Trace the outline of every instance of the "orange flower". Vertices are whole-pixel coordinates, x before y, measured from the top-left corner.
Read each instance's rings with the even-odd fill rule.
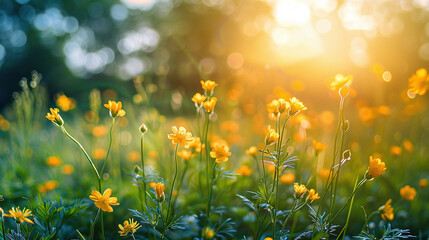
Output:
[[[236,171],[237,174],[245,176],[249,176],[251,175],[253,171],[246,165],[242,165],[239,170]]]
[[[128,160],[131,162],[135,162],[139,160],[140,158],[140,153],[139,153],[135,151],[131,151],[133,152],[129,152],[127,155]]]
[[[413,145],[410,140],[406,139],[404,139],[403,142],[403,146],[406,151],[411,152],[412,152],[414,148],[413,149]]]
[[[231,155],[231,152],[229,152],[229,147],[224,143],[215,143],[211,152],[210,151],[210,156],[211,158],[215,158],[216,162],[219,163],[228,161],[228,157],[232,156]]]
[[[62,111],[66,112],[75,108],[76,106],[76,102],[74,99],[70,98],[63,94],[58,94],[57,97],[56,103],[58,107],[60,107]]]
[[[173,134],[168,134],[168,139],[172,140],[172,143],[175,144],[179,144],[187,148],[189,148],[190,143],[193,141],[192,136],[193,135],[189,132],[183,127],[179,127],[179,129],[175,126],[172,127]]]
[[[322,180],[327,180],[329,176],[330,172],[330,170],[325,168],[324,168],[320,170],[319,173],[320,178],[324,179]]]
[[[63,166],[62,169],[62,173],[66,175],[69,175],[73,173],[74,171],[74,167],[72,165],[68,164],[67,164]]]
[[[177,155],[181,158],[186,161],[190,159],[196,155],[194,154],[192,154],[192,152],[188,150],[182,150],[182,151],[177,153]]]
[[[276,130],[272,129],[271,130],[271,126],[268,126],[268,130],[265,138],[265,143],[266,145],[270,145],[275,143],[277,142],[279,138],[279,134],[274,131]]]
[[[113,208],[111,206],[115,205],[119,205],[119,204],[116,197],[111,197],[112,192],[113,191],[109,188],[104,191],[103,195],[98,191],[92,191],[91,195],[88,197],[95,202],[94,203],[97,207],[103,211],[108,212],[113,212]]]
[[[311,189],[307,192],[309,193],[308,197],[308,201],[309,199],[311,203],[312,202],[315,200],[320,199],[320,197],[317,192],[313,189]]]
[[[386,203],[386,204],[380,207],[379,210],[384,221],[385,220],[387,219],[391,221],[394,219],[393,207],[391,205],[391,199],[389,199]]]
[[[94,159],[99,160],[104,159],[106,155],[106,151],[104,149],[100,148],[96,149],[94,149],[92,153],[94,158]]]
[[[302,184],[300,186],[298,183],[294,183],[294,188],[295,192],[298,196],[302,196],[301,195],[306,193],[307,191],[307,190],[306,186]]]
[[[391,147],[390,151],[392,155],[397,156],[401,155],[402,151],[401,147],[395,145]]]
[[[246,150],[246,154],[248,155],[252,155],[255,156],[257,154],[258,150],[256,146],[251,146],[250,148]]]
[[[109,109],[110,116],[113,118],[116,118],[118,116],[123,117],[126,113],[122,108],[122,104],[119,100],[118,102],[112,101],[109,100],[107,104],[104,104],[104,106],[108,109]]]
[[[201,152],[202,146],[201,142],[199,137],[192,137],[192,140],[189,144],[189,148],[191,148],[195,150],[195,152]]]
[[[416,190],[408,185],[406,185],[400,189],[400,194],[402,198],[408,201],[413,201],[416,195]]]
[[[408,83],[409,88],[408,93],[413,95],[417,94],[422,96],[422,95],[426,94],[427,91],[429,87],[429,79],[428,74],[426,69],[422,68],[421,68],[416,71],[416,74],[414,74],[409,78]]]
[[[371,155],[369,158],[369,167],[368,172],[367,179],[371,179],[375,178],[379,176],[386,170],[385,163],[380,160],[382,159],[378,158],[373,158]]]
[[[59,113],[59,109],[57,108],[50,108],[50,112],[52,113],[47,113],[46,118],[51,121],[56,125],[58,126],[62,126],[64,123],[64,122]]]
[[[292,116],[296,115],[298,113],[307,109],[302,102],[297,99],[298,98],[292,97],[294,98],[290,98],[289,102],[290,106],[289,115]]]
[[[61,159],[55,156],[51,156],[46,159],[46,164],[50,166],[59,166],[61,163],[62,162]]]
[[[421,179],[419,182],[419,186],[422,188],[426,187],[428,184],[428,180],[426,179]]]
[[[325,150],[327,146],[327,145],[322,143],[315,140],[312,141],[314,142],[312,142],[315,153],[317,154]]]
[[[216,86],[218,86],[218,84],[213,81],[209,80],[205,81],[201,80],[202,87],[205,91],[207,96],[207,92],[208,93],[209,93],[208,95],[212,95],[213,91]]]
[[[280,181],[285,184],[290,184],[294,182],[295,180],[295,175],[292,173],[287,173],[289,174],[285,174],[280,177]]]
[[[108,132],[107,128],[105,126],[101,125],[93,127],[92,132],[93,136],[98,137],[105,136]]]
[[[196,93],[192,98],[192,100],[195,104],[196,107],[199,108],[201,107],[203,102],[205,101],[207,97],[199,93]]]
[[[212,97],[211,99],[210,97],[210,100],[205,101],[203,104],[204,109],[209,113],[213,112],[214,110],[214,108],[217,102],[217,98],[216,97]]]
[[[165,188],[165,185],[163,183],[159,182],[155,184],[155,192],[158,197],[158,201],[163,202],[165,198],[164,192]]]

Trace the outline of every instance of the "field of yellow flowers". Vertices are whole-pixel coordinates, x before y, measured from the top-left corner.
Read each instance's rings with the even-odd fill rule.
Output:
[[[31,78],[20,82],[21,91],[15,94],[13,104],[0,115],[0,239],[259,239],[376,239],[429,238],[429,209],[427,149],[428,140],[423,130],[428,126],[426,93],[429,87],[428,72],[422,68],[411,74],[401,102],[394,106],[383,105],[371,106],[354,99],[353,76],[338,74],[332,77],[324,95],[334,95],[336,112],[324,109],[311,109],[312,104],[276,86],[271,86],[273,93],[266,97],[266,102],[254,102],[243,86],[222,86],[223,82],[205,79],[194,83],[201,86],[200,91],[190,94],[173,93],[171,105],[181,103],[188,109],[178,114],[161,114],[154,99],[157,89],[141,77],[134,79],[135,93],[131,98],[122,96],[113,89],[93,89],[82,103],[59,92],[51,102],[48,98],[41,74],[33,72]]]

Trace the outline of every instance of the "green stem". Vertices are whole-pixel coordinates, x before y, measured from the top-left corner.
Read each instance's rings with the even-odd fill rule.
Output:
[[[146,183],[144,177],[145,179],[145,172],[144,155],[144,132],[141,136],[141,162],[142,168],[143,186],[143,195],[144,193],[143,200],[144,205],[145,207],[147,203],[146,200]],[[144,207],[142,210],[144,211]],[[140,192],[140,187],[139,190]],[[141,197],[141,194],[140,195]]]
[[[210,218],[211,206],[212,198],[213,188],[215,184],[216,180],[216,174],[215,169],[217,162],[215,161],[213,165],[213,172],[211,185],[209,191],[209,195],[207,209],[207,214],[206,212],[207,218],[207,223]]]
[[[298,204],[300,199],[299,197],[294,203],[294,205],[293,205],[291,210],[284,221],[280,231],[280,232],[284,231],[282,230],[285,229],[287,222],[293,213],[295,209],[295,208]]]
[[[86,151],[80,143],[74,138],[70,135],[64,127],[65,126],[61,126],[61,129],[65,135],[69,137],[72,141],[76,143],[84,154],[88,160],[94,171],[98,179],[99,186],[99,190],[101,194],[101,178],[99,173],[95,165]]]
[[[329,222],[329,224],[333,224],[332,223],[336,218],[348,204],[356,193],[359,188],[360,190],[360,188],[367,180],[365,177],[364,179],[360,181],[357,187],[358,188],[355,188],[351,195],[349,197],[346,202],[334,216]]]
[[[185,176],[188,169],[189,164],[189,160],[188,159],[185,163],[185,166],[182,174],[180,179],[179,180],[178,184],[177,193],[176,197],[174,199],[173,204],[173,208],[172,211],[174,216],[174,211],[177,200],[178,199],[182,184]]]
[[[338,235],[336,239],[337,240],[341,237],[342,234],[343,236],[343,240],[344,240],[344,239],[346,235],[347,229],[349,222],[351,214],[352,209],[354,202],[354,197],[352,197],[351,202],[348,213],[345,225],[342,230]],[[358,181],[358,176],[355,181],[354,189],[356,189]]]
[[[1,217],[2,225],[2,235],[3,239],[6,239],[5,232],[4,217],[4,216]]]
[[[115,121],[115,118],[112,118],[112,124],[110,130],[110,138],[109,142],[108,149],[104,162],[102,167],[101,174],[102,176],[104,173],[104,172],[108,158],[110,151],[112,143],[113,138],[112,134],[113,136],[113,129]]]
[[[166,219],[167,223],[169,221],[171,205],[172,202],[173,192],[174,187],[178,171],[178,167],[177,156],[178,147],[179,143],[176,144],[175,153],[175,158],[174,156],[175,164],[175,172],[172,183],[171,190],[170,189],[169,203],[167,211],[167,215]]]
[[[264,156],[267,145],[265,143],[263,150],[261,154],[261,159],[262,165],[263,171],[262,169],[263,175],[263,181],[264,185],[265,197],[267,200],[268,202],[268,189],[267,185],[266,174],[264,160]]]
[[[95,225],[97,221],[100,214],[101,209],[98,209],[98,211],[95,218],[94,219],[93,223],[91,225],[90,234],[91,240],[93,240],[94,239]]]
[[[380,213],[377,211],[372,212],[367,218],[366,217],[365,223],[362,228],[361,232],[363,232],[365,228],[368,224],[368,223],[372,216],[375,216],[373,215]]]
[[[204,140],[206,156],[206,172],[207,188],[209,185],[209,152],[208,139],[208,135],[209,123],[210,123],[209,119],[209,115],[207,113],[206,116],[204,127],[205,125],[204,134]],[[209,188],[208,191],[209,192],[210,192]],[[208,194],[209,196],[209,193]]]
[[[100,219],[101,223],[100,221],[101,227],[101,231],[102,239],[105,240],[104,227],[103,212],[102,210],[101,213]]]

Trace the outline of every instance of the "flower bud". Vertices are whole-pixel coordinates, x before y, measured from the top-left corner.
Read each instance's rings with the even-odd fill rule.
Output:
[[[148,130],[147,126],[143,123],[142,123],[139,129],[142,134],[146,133]]]

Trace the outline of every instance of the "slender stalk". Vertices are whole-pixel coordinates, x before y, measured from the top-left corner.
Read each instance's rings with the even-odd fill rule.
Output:
[[[17,234],[19,237],[20,239],[20,223],[17,223]]]
[[[108,147],[108,151],[107,151],[106,155],[102,168],[101,173],[101,177],[104,173],[104,172],[108,158],[110,151],[112,143],[113,133],[113,129],[115,121],[115,118],[112,118],[112,124],[110,130],[110,138]]]
[[[174,211],[177,200],[178,199],[182,184],[185,176],[188,169],[189,164],[189,160],[188,159],[185,163],[185,166],[182,174],[180,179],[179,180],[178,184],[177,193],[176,197],[174,199],[173,204],[173,208],[172,211],[174,216]]]
[[[141,136],[141,162],[142,168],[143,186],[143,192],[144,196],[143,197],[143,201],[142,201],[145,207],[146,205],[146,183],[144,177],[145,179],[145,172],[144,155],[144,134],[145,136],[144,132]],[[139,186],[139,190],[140,192],[140,188]],[[142,210],[144,211],[144,207]],[[141,193],[140,196],[141,198]]]
[[[70,135],[64,127],[65,126],[61,126],[61,130],[62,130],[64,134],[77,144],[88,160],[94,171],[98,179],[99,185],[99,190],[101,193],[101,178],[99,173],[95,165],[86,151],[80,143],[74,138]]]
[[[380,213],[377,211],[372,212],[367,218],[366,217],[365,223],[362,228],[361,232],[364,231],[365,227],[367,227],[369,220],[373,217],[371,216],[375,216],[373,215]]]
[[[204,140],[206,156],[206,172],[207,188],[209,185],[209,152],[208,139],[208,135],[209,123],[210,123],[209,119],[209,115],[207,113],[206,116],[204,127],[205,125],[204,134]],[[208,196],[210,191],[208,188]]]
[[[173,191],[177,175],[178,171],[178,167],[177,156],[178,147],[179,143],[176,144],[175,153],[175,158],[174,156],[175,164],[175,173],[173,179],[171,188],[170,192],[169,201],[167,212],[166,222],[167,221],[168,223],[170,215],[170,211],[173,195]]]
[[[95,225],[97,221],[100,214],[101,209],[98,209],[98,211],[95,218],[94,219],[93,223],[91,225],[90,235],[91,239],[92,240],[94,239]]]
[[[354,197],[353,195],[351,202],[348,213],[345,225],[340,233],[336,239],[337,240],[341,237],[342,233],[343,234],[343,238],[342,239],[344,240],[346,235],[347,229],[349,222],[352,209],[354,202]],[[355,181],[354,190],[357,187],[358,179],[357,177]]]
[[[347,200],[346,202],[334,216],[330,221],[330,224],[332,224],[332,223],[336,218],[348,204],[356,193],[360,188],[367,180],[365,177],[364,179],[360,181],[358,185],[354,190]]]
[[[5,232],[4,217],[4,216],[1,217],[2,225],[2,235],[3,239],[6,239]]]
[[[263,178],[264,186],[265,196],[268,201],[268,190],[266,177],[266,173],[264,161],[264,157],[265,151],[267,146],[265,142],[265,144],[263,150],[261,154],[261,159],[262,165],[263,171],[262,169],[263,174]]]
[[[101,211],[100,221],[101,227],[101,232],[102,238],[103,240],[105,239],[104,228],[103,212],[104,211]]]
[[[283,230],[286,226],[287,222],[293,213],[295,209],[295,208],[298,204],[300,199],[299,197],[294,203],[294,204],[291,209],[291,210],[287,216],[281,228],[280,232],[284,231]]]
[[[215,161],[213,165],[213,172],[211,185],[209,191],[209,197],[207,207],[207,214],[206,212],[207,217],[207,221],[208,221],[210,217],[211,207],[212,198],[213,188],[215,184],[216,180],[216,174],[215,169],[217,162]]]
[[[131,234],[131,238],[132,236],[133,240],[136,240],[136,237],[135,239],[134,234]]]

